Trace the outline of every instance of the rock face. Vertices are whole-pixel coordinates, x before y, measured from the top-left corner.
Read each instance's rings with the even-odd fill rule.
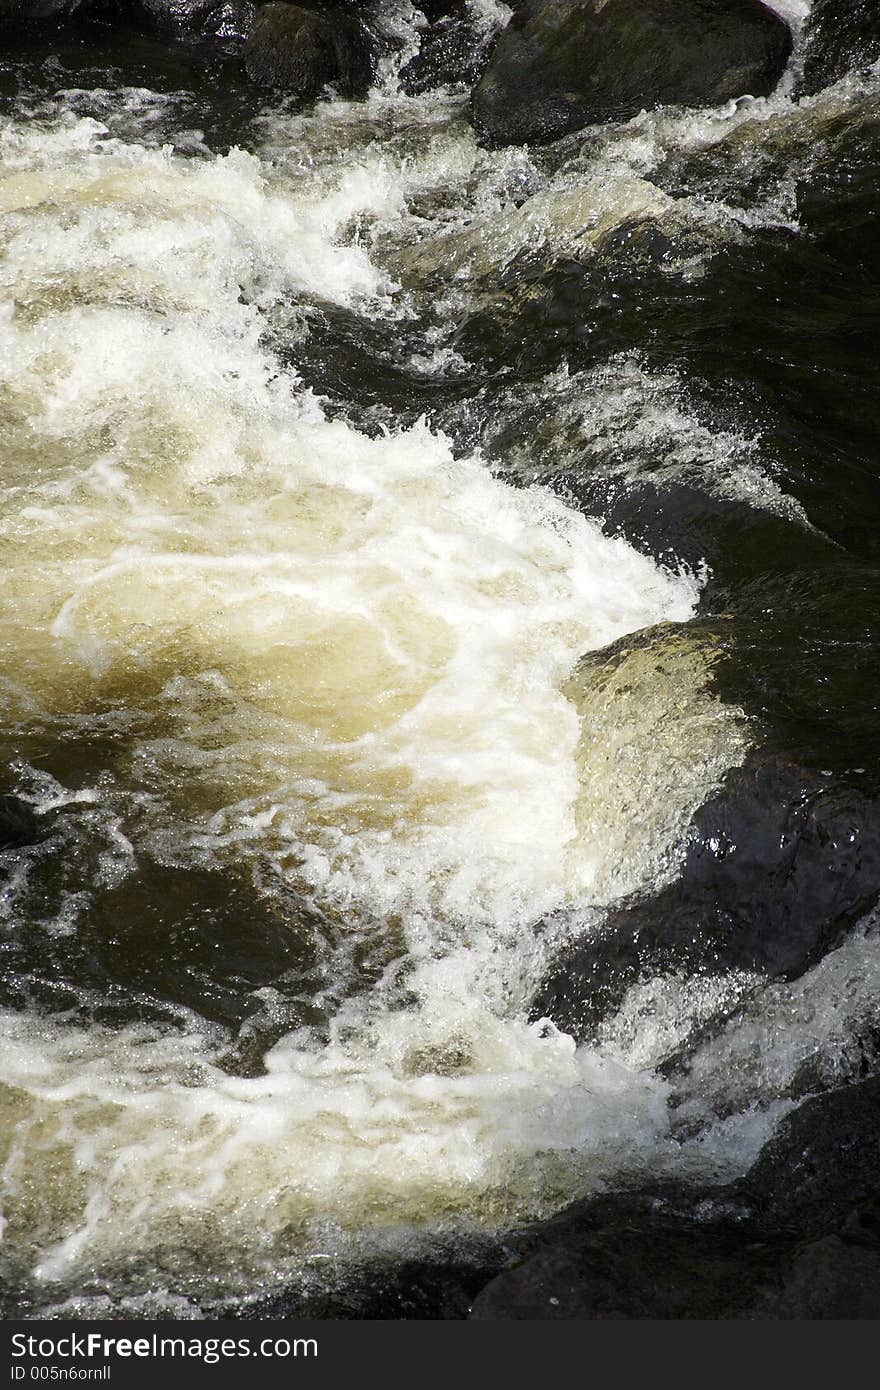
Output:
[[[880,58],[880,9],[875,0],[814,0],[807,27],[801,92],[811,94],[842,78],[850,68],[866,66]]]
[[[314,101],[328,85],[333,84],[342,96],[357,97],[365,95],[371,78],[371,60],[366,35],[358,20],[343,10],[331,8],[318,13],[288,3],[269,3],[257,11],[244,51],[245,65],[249,77],[261,85],[283,89],[302,102]]]
[[[476,1298],[471,1315],[474,1320],[708,1318],[746,1316],[751,1299],[770,1290],[781,1253],[777,1243],[765,1244],[761,1251],[749,1251],[734,1220],[709,1224],[663,1209],[663,1197],[642,1195],[612,1200],[578,1213],[577,1222],[567,1234],[558,1227],[556,1240],[542,1247],[516,1267],[497,1276]]]
[[[880,803],[847,788],[823,788],[820,776],[758,753],[729,775],[723,792],[697,812],[691,824],[687,853],[680,877],[655,897],[613,910],[598,937],[575,944],[557,963],[534,1002],[533,1017],[547,1017],[580,1040],[590,1038],[601,1019],[619,1004],[626,990],[640,978],[678,968],[693,971],[755,970],[769,977],[795,978],[841,941],[848,928],[880,897]]]
[[[473,118],[479,134],[492,145],[550,141],[589,124],[632,117],[641,110],[667,104],[716,105],[745,94],[766,95],[776,86],[791,53],[792,37],[784,22],[758,0],[525,0],[499,39],[487,70],[473,94]]]
[[[725,1188],[689,1190],[659,1189],[618,1195],[579,1204],[521,1238],[521,1263],[494,1278],[475,1300],[471,1316],[479,1320],[647,1318],[714,1318],[779,1319],[878,1318],[880,1312],[880,1082],[877,1077],[807,1102],[786,1121],[742,1183]]]

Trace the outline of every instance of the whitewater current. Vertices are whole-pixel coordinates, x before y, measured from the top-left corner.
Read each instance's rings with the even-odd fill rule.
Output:
[[[856,1010],[875,980],[870,928],[708,1047],[691,1072],[692,1138],[675,1133],[657,1058],[726,992],[754,982],[666,977],[631,993],[595,1046],[578,1046],[548,1020],[528,1022],[530,1001],[554,948],[595,926],[607,905],[675,878],[689,819],[751,746],[750,720],[713,691],[714,647],[690,628],[707,574],[672,555],[660,565],[532,479],[513,445],[498,468],[431,417],[398,419],[331,400],[296,365],[326,321],[343,314],[413,337],[412,375],[454,381],[468,370],[451,332],[464,305],[501,295],[499,273],[523,252],[584,255],[634,215],[685,227],[691,275],[754,219],[789,227],[794,213],[784,180],[748,209],[663,193],[650,173],[670,149],[709,147],[748,121],[751,132],[823,119],[840,94],[794,104],[789,74],[776,96],[718,111],[650,114],[608,131],[549,172],[534,152],[480,150],[455,92],[405,98],[390,65],[366,103],[326,102],[307,114],[264,113],[251,146],[214,154],[186,124],[184,99],[137,89],[64,92],[3,120],[0,138],[2,680],[3,725],[64,756],[17,758],[16,789],[52,828],[36,846],[15,852],[0,903],[7,931],[26,913],[60,949],[84,930],[101,894],[110,895],[123,937],[139,899],[126,891],[146,865],[223,879],[299,941],[312,973],[312,1013],[270,988],[255,990],[241,1034],[275,1028],[259,1067],[236,1066],[226,1026],[181,1004],[172,1023],[84,1021],[79,1012],[2,1011],[2,1252],[9,1273],[42,1309],[98,1308],[106,1291],[125,1307],[180,1312],[301,1282],[333,1281],[345,1259],[478,1242],[600,1187],[666,1171],[722,1179],[745,1168],[786,1108],[785,1083],[809,1044],[840,1031],[833,979]],[[609,486],[650,449],[669,473],[809,528],[808,516],[761,463],[754,428],[712,430],[689,409],[686,382],[649,369],[633,350],[588,373],[555,369],[533,388],[550,418],[542,477],[589,441],[609,453]],[[613,670],[581,659],[644,630]],[[33,888],[49,861],[59,864],[52,895]],[[387,23],[411,24],[412,6],[394,5]],[[503,7],[483,5],[489,27]]]

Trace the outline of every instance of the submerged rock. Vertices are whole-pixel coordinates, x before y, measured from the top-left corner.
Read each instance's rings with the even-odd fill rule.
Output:
[[[371,57],[365,31],[357,19],[340,8],[331,7],[318,13],[296,5],[272,1],[257,12],[244,49],[245,66],[249,77],[258,84],[283,89],[302,102],[314,101],[326,87],[333,85],[342,96],[361,97],[366,94],[372,75]]]
[[[785,69],[792,47],[791,31],[779,17],[758,0],[525,0],[497,42],[488,68],[473,94],[473,116],[479,134],[492,145],[550,141],[592,123],[630,118],[643,109],[668,104],[717,105],[745,94],[759,96],[771,93]]]
[[[290,1027],[321,1022],[323,1016],[312,1000],[327,988],[316,963],[316,940],[324,921],[294,896],[282,902],[267,901],[247,884],[216,870],[169,868],[145,859],[136,873],[104,892],[94,893],[82,920],[67,935],[53,934],[25,910],[0,943],[0,1003],[7,1008],[76,1013],[79,1018],[113,1028],[140,1021],[179,1022],[188,1009],[238,1035],[225,1059],[228,1069],[259,1073],[262,1051],[279,1037],[278,1022]],[[42,858],[32,871],[43,904],[51,903],[73,881],[70,872],[79,853],[88,855],[82,868],[91,867],[91,848],[57,832],[70,828],[70,814],[42,839]],[[26,822],[21,833],[32,834]]]
[[[876,1318],[880,1315],[880,1080],[874,1078],[807,1102],[789,1117],[742,1182],[719,1188],[655,1188],[582,1202],[513,1239],[521,1262],[493,1279],[476,1299],[470,1316],[479,1320],[649,1318],[799,1319]]]
[[[581,1041],[594,1036],[596,1028],[637,981],[671,970],[702,971],[748,970],[770,977],[796,978],[842,940],[848,929],[880,896],[880,802],[849,788],[823,785],[821,776],[757,753],[727,776],[724,790],[693,816],[683,868],[678,879],[650,900],[632,902],[610,912],[599,935],[578,941],[561,955],[535,999],[532,1017],[546,1017]]]
[[[866,67],[880,58],[880,7],[875,0],[814,0],[806,28],[804,67],[800,88],[801,94],[812,94],[843,77],[850,69]]]
[[[880,1189],[880,1078],[875,1077],[807,1100],[787,1118],[759,1156],[741,1185],[742,1193],[765,1222],[826,1236],[844,1225],[855,1236],[855,1224],[850,1215],[856,1207],[867,1213]]]

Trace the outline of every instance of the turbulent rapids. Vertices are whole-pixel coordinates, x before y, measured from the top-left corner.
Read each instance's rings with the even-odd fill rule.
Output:
[[[793,99],[794,65],[774,96],[701,111],[659,110],[547,152],[481,149],[454,90],[405,97],[390,58],[366,102],[326,101],[304,114],[267,107],[212,146],[185,91],[27,76],[0,129],[3,742],[8,784],[38,815],[36,843],[6,851],[0,910],[7,943],[2,1031],[2,1260],[20,1305],[55,1311],[180,1312],[239,1306],[291,1288],[322,1296],[366,1260],[478,1260],[504,1233],[586,1194],[665,1174],[718,1183],[743,1173],[797,1097],[805,1057],[823,1056],[826,1079],[845,1077],[848,1040],[876,1005],[871,920],[800,979],[768,987],[756,969],[663,970],[634,984],[586,1042],[532,1005],[558,953],[600,933],[608,909],[662,892],[681,874],[692,818],[763,740],[769,705],[717,680],[729,648],[724,593],[707,604],[718,563],[699,524],[683,538],[650,529],[667,487],[801,546],[830,547],[829,524],[763,446],[764,421],[743,402],[711,419],[690,394],[686,366],[658,365],[631,334],[589,360],[553,358],[515,378],[500,362],[506,325],[526,323],[538,272],[581,263],[593,275],[642,227],[672,246],[659,275],[695,294],[754,236],[799,235],[791,170],[852,103],[878,101],[876,79],[850,77],[815,98]],[[730,148],[752,195],[698,187],[700,158]],[[416,51],[413,6],[394,4],[385,23]],[[685,1044],[691,1061],[676,1080],[657,1066]],[[648,533],[615,518],[637,496]],[[675,162],[691,158],[693,192],[675,188]],[[503,6],[481,6],[486,33],[505,20]],[[571,481],[584,454],[592,461],[583,492]],[[765,169],[774,141],[784,152],[773,177]]]

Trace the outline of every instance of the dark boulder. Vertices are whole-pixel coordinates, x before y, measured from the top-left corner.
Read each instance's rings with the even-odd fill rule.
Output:
[[[577,941],[559,957],[533,1003],[533,1018],[547,1017],[580,1040],[592,1037],[599,1023],[618,1006],[628,988],[639,980],[674,970],[691,972],[756,971],[770,978],[796,978],[842,940],[848,930],[880,897],[880,801],[774,757],[754,752],[742,767],[729,773],[723,790],[696,813],[691,824],[683,868],[678,879],[650,900],[628,902],[610,913],[598,935]]]
[[[450,15],[461,14],[467,9],[468,0],[415,0],[415,7],[420,10],[431,25]]]
[[[461,4],[451,5],[447,4],[421,36],[419,51],[401,70],[400,79],[403,90],[414,96],[436,88],[462,85],[473,86],[487,67],[491,38],[490,31],[480,27],[474,15]]]
[[[38,838],[38,823],[37,818],[31,806],[16,795],[2,795],[0,799],[0,851],[33,843]]]
[[[5,1007],[67,1013],[111,1027],[141,1021],[172,1023],[189,1009],[237,1035],[224,1060],[227,1067],[257,1074],[262,1053],[283,1032],[323,1018],[311,1002],[325,983],[317,975],[316,939],[322,920],[293,897],[282,905],[268,901],[231,876],[212,870],[170,868],[145,860],[136,873],[101,894],[93,890],[89,909],[75,930],[60,937],[23,911],[13,930],[0,938],[0,1002]],[[43,858],[31,869],[44,903],[53,898],[69,864],[60,861],[62,841],[50,835],[42,842]],[[68,840],[67,855],[74,859],[78,848]]]
[[[284,89],[296,99],[305,102],[314,101],[331,84],[344,97],[361,97],[366,94],[372,75],[370,51],[366,32],[358,20],[341,8],[325,10],[319,13],[286,3],[269,3],[257,11],[244,51],[245,67],[251,80],[261,85]]]
[[[785,1121],[743,1181],[719,1188],[659,1187],[587,1200],[513,1237],[512,1247],[520,1262],[491,1280],[474,1302],[471,1317],[480,1320],[651,1318],[793,1319],[878,1318],[880,1307],[880,1080],[875,1078],[806,1102]]]
[[[790,31],[781,19],[758,0],[525,0],[496,44],[488,68],[473,94],[473,118],[479,134],[491,145],[549,141],[593,123],[630,118],[643,109],[672,104],[696,106],[717,105],[745,94],[765,95],[774,89],[785,68],[793,46]]]
[[[814,0],[806,29],[804,67],[800,88],[801,94],[812,94],[843,77],[850,69],[866,67],[880,58],[880,7],[875,0]]]
[[[167,33],[196,33],[213,34],[219,37],[244,37],[250,29],[257,7],[251,0],[133,0],[125,9],[125,17],[140,28]]]
[[[702,1223],[690,1216],[664,1211],[661,1198],[638,1195],[603,1204],[581,1218],[570,1232],[534,1252],[517,1266],[497,1276],[477,1297],[470,1316],[476,1320],[591,1319],[661,1319],[745,1317],[757,1293],[767,1297],[774,1289],[782,1252],[778,1241],[747,1242],[736,1220]]]
[[[750,1170],[740,1189],[765,1222],[825,1237],[844,1227],[854,1239],[863,1225],[872,1226],[870,1212],[880,1188],[880,1078],[873,1078],[807,1100],[785,1119]],[[857,1208],[862,1214],[850,1220],[852,1211]]]
[[[722,1201],[707,1194],[692,1194],[689,1211],[660,1194],[636,1194],[600,1204],[589,1222],[583,1215],[571,1231],[531,1253],[519,1264],[495,1277],[477,1296],[470,1315],[475,1320],[600,1319],[876,1319],[880,1314],[880,1221],[877,1207],[855,1208],[837,1233],[806,1239],[766,1228],[735,1211],[721,1212]]]
[[[0,23],[6,19],[19,25],[37,24],[50,20],[58,21],[74,18],[99,25],[115,25],[164,34],[196,33],[226,38],[241,38],[247,33],[256,9],[255,0],[0,0]]]
[[[78,10],[86,7],[88,0],[0,0],[0,27],[7,25],[19,26],[66,18]]]
[[[824,1237],[797,1247],[787,1256],[780,1289],[756,1310],[756,1317],[793,1320],[880,1319],[880,1211],[874,1214],[875,1226],[869,1241],[851,1238],[851,1230],[863,1222],[862,1214],[854,1211],[853,1219],[842,1234]]]

